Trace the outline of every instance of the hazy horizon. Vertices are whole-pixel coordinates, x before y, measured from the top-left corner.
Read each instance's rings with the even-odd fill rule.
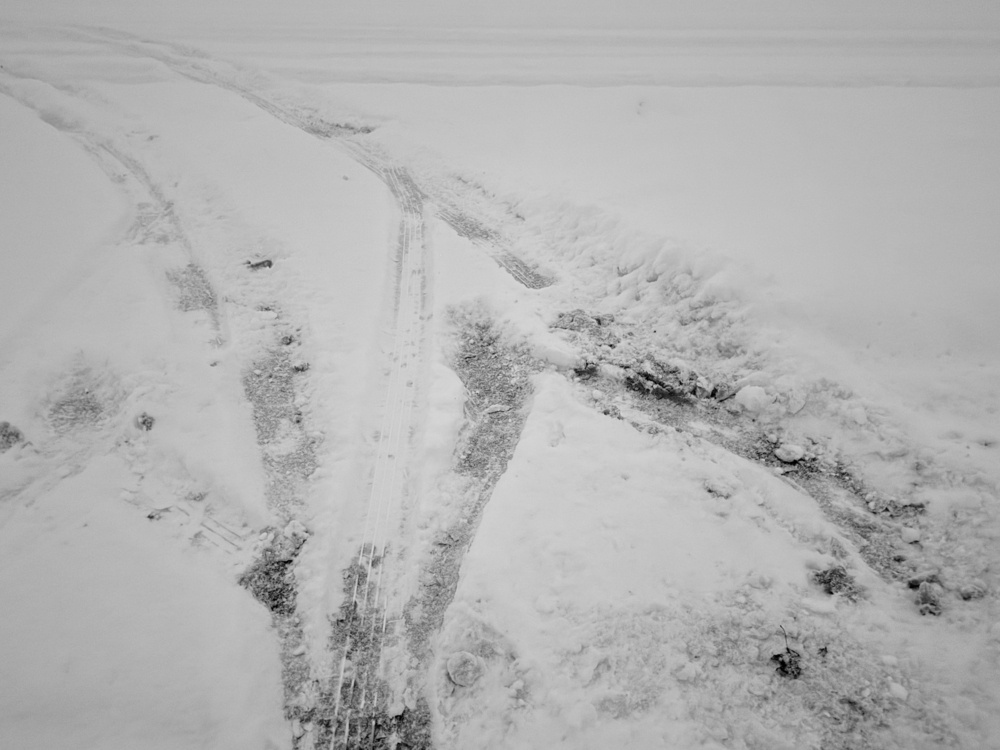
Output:
[[[297,0],[277,6],[265,0],[250,0],[246,2],[181,0],[168,6],[160,3],[122,0],[89,0],[81,3],[62,0],[12,0],[0,15],[27,22],[95,23],[134,28],[209,24],[240,29],[259,24],[338,26],[405,26],[419,28],[556,28],[686,30],[741,29],[877,31],[896,30],[939,31],[991,31],[1000,29],[1000,3],[892,1],[873,4],[856,0],[838,3],[805,3],[775,0],[750,4],[719,0],[658,3],[647,0],[583,0],[510,0],[502,5],[478,0],[419,0],[415,2],[363,2],[352,0],[332,6],[320,0]]]

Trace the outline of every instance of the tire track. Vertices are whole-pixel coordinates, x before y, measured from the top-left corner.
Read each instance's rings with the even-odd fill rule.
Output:
[[[426,299],[423,196],[407,171],[398,167],[387,167],[380,173],[401,208],[396,260],[397,266],[391,369],[383,405],[362,544],[355,562],[345,576],[345,591],[351,591],[334,629],[335,659],[338,664],[332,686],[332,709],[317,739],[317,745],[334,749],[379,747],[378,738],[398,734],[400,721],[387,714],[389,690],[384,674],[382,653],[387,637],[391,637],[402,608],[390,593],[395,538],[399,534],[409,459],[409,448],[423,349]]]
[[[415,600],[402,601],[394,593],[395,573],[418,561],[398,558],[420,372],[424,356],[427,289],[425,234],[426,195],[407,168],[395,164],[373,144],[359,141],[368,130],[326,121],[273,101],[217,71],[188,53],[172,54],[155,45],[118,32],[84,34],[89,41],[98,40],[133,55],[155,59],[184,78],[232,92],[282,122],[326,142],[332,140],[385,183],[401,210],[396,247],[389,370],[373,462],[361,546],[343,575],[344,599],[339,615],[332,619],[328,665],[302,666],[299,628],[288,624],[296,622],[294,588],[286,561],[294,558],[303,540],[278,533],[269,553],[273,565],[263,565],[257,575],[262,591],[279,594],[287,609],[276,621],[282,634],[286,686],[286,713],[293,722],[294,747],[339,750],[391,747],[430,748],[431,713],[418,685],[402,686],[397,663],[387,669],[386,650],[402,641],[406,643],[392,655],[407,652],[426,670],[431,667],[428,643],[454,593],[454,584],[439,588],[422,586],[416,599],[431,597],[433,616],[417,624],[413,620]],[[539,289],[552,283],[511,252],[503,236],[462,208],[461,196],[441,193],[436,209],[440,218],[493,257],[504,270],[527,288]],[[475,524],[461,530],[462,543],[450,544],[446,559],[433,559],[422,566],[435,577],[445,576],[453,584],[474,530]],[[488,499],[495,476],[474,494],[478,512]],[[298,700],[309,680],[317,687],[307,706]],[[163,201],[163,215],[170,217],[170,204]],[[321,675],[329,675],[324,686]]]
[[[225,76],[204,63],[215,62],[206,56],[201,61],[191,52],[166,43],[143,40],[120,31],[102,29],[91,32],[76,32],[88,40],[113,44],[133,55],[157,60],[175,72],[194,81],[224,89],[239,96],[280,121],[325,141],[334,140],[354,159],[380,177],[398,198],[391,174],[400,168],[391,166],[391,160],[370,143],[363,143],[359,138],[372,132],[374,128],[330,121],[321,117],[304,114],[301,110],[280,104]],[[437,216],[459,234],[487,253],[499,266],[520,284],[530,289],[541,289],[551,285],[555,280],[536,270],[514,253],[508,240],[498,231],[487,226],[487,222],[475,215],[471,200],[465,200],[453,190],[445,192],[428,180],[423,191],[417,188],[413,176],[408,174],[406,180],[419,194],[433,196]],[[157,48],[173,48],[172,53]]]
[[[167,258],[165,276],[175,289],[175,306],[182,312],[202,312],[208,319],[212,346],[221,346],[223,339],[217,295],[202,267],[193,258],[193,247],[171,202],[140,161],[119,144],[122,139],[103,134],[81,110],[79,100],[69,91],[49,82],[4,68],[0,73],[0,93],[33,112],[43,122],[72,139],[90,157],[111,183],[119,187],[134,207],[134,221],[111,243],[137,247],[156,246],[165,251],[160,260]],[[29,445],[40,463],[41,471],[8,494],[19,497],[24,505],[30,505],[65,479],[82,471],[95,456],[107,451],[116,451],[141,481],[144,473],[132,442],[142,442],[142,430],[130,440],[114,446],[104,428],[121,416],[130,395],[119,387],[101,388],[102,382],[117,377],[79,355],[71,371],[65,373],[51,398],[59,399],[50,415],[52,434]],[[193,530],[192,541],[203,539],[229,554],[242,550],[247,541],[203,510],[193,514],[182,500],[164,507],[151,507],[152,500],[139,491],[129,491],[127,501],[155,521],[169,513],[174,525]],[[88,416],[101,416],[84,431],[66,428]],[[106,392],[107,399],[96,401],[93,394]]]

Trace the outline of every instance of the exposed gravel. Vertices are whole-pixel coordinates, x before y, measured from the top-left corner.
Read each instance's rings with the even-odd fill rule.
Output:
[[[605,414],[620,417],[620,409],[612,402],[625,402],[650,420],[632,422],[639,429],[647,430],[660,425],[687,432],[720,446],[733,453],[766,467],[812,498],[857,549],[863,560],[886,581],[906,581],[928,563],[922,546],[903,542],[907,533],[901,523],[917,520],[926,512],[923,504],[906,502],[866,482],[844,458],[817,445],[800,446],[784,439],[780,422],[765,419],[736,403],[737,384],[725,382],[713,383],[706,375],[661,359],[662,354],[640,351],[632,340],[630,326],[615,320],[613,316],[574,310],[559,315],[552,328],[565,330],[588,354],[588,360],[575,370],[575,377],[591,391],[601,393]]]

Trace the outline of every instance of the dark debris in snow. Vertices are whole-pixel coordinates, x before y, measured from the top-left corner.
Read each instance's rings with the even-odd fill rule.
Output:
[[[17,444],[24,441],[24,437],[21,431],[6,421],[0,421],[0,453],[6,452]]]
[[[254,597],[276,615],[290,615],[295,611],[296,587],[294,572],[294,562],[305,539],[300,536],[290,536],[274,533],[270,544],[262,549],[258,558],[239,578],[239,584],[250,591]]]
[[[833,566],[825,570],[815,572],[812,577],[823,589],[829,595],[840,595],[850,601],[855,601],[861,593],[861,589],[852,577],[843,566]]]

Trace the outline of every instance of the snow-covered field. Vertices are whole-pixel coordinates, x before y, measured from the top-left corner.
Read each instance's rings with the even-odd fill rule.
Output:
[[[585,14],[586,28],[478,28],[458,3],[445,15],[366,27],[281,22],[260,4],[238,18],[213,6],[118,17],[110,0],[89,15],[47,5],[11,9],[0,29],[0,562],[0,747],[93,748],[1000,748],[1000,23],[993,13],[947,13],[923,3],[906,24],[890,12],[771,15],[767,20],[691,10],[685,27],[654,13],[644,29],[640,2],[626,2],[617,30]]]

